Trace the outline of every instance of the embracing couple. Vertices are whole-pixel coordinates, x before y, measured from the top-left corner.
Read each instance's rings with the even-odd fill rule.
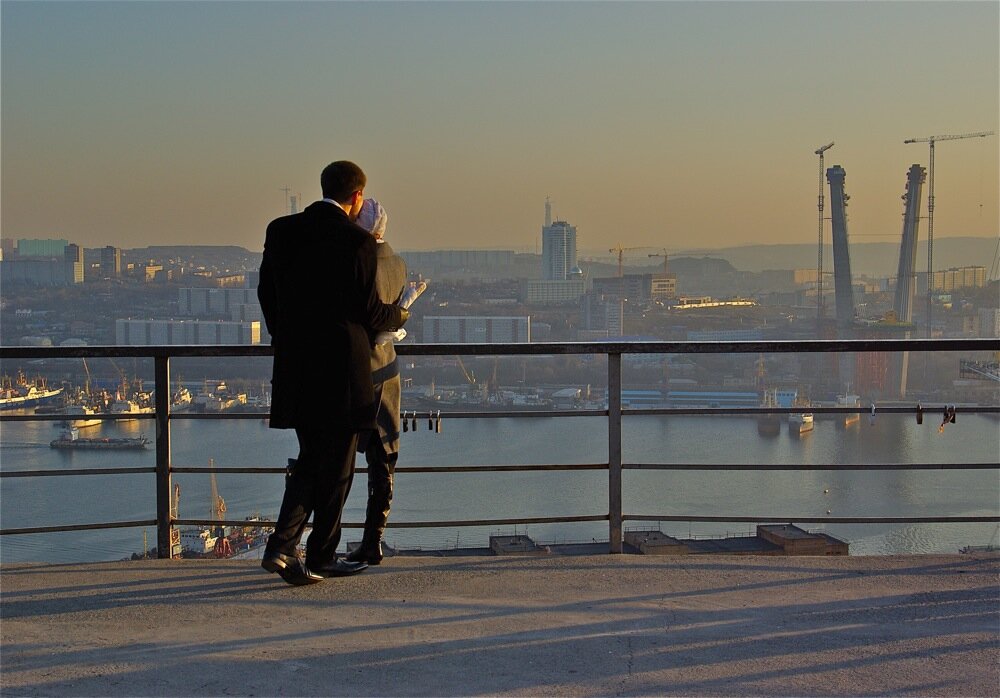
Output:
[[[298,456],[288,461],[283,498],[275,528],[265,547],[261,566],[293,585],[313,584],[325,578],[355,574],[382,560],[381,537],[388,517],[399,438],[400,379],[392,341],[376,344],[379,333],[400,330],[410,314],[397,303],[406,285],[406,264],[383,239],[387,217],[380,203],[363,195],[367,180],[361,168],[349,161],[335,161],[321,172],[322,198],[299,213],[278,218],[268,224],[257,292],[274,353],[270,428],[295,430],[299,445]],[[369,494],[362,546],[346,556],[338,558],[343,509],[353,481],[356,451],[364,451],[369,468]],[[296,552],[311,514],[313,519],[303,561]]]

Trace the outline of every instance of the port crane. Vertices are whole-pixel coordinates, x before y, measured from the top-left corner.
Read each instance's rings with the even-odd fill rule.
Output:
[[[929,143],[928,184],[928,203],[927,208],[928,214],[927,247],[928,251],[927,274],[926,331],[928,338],[932,336],[932,325],[931,321],[932,307],[933,267],[933,218],[935,202],[934,181],[935,143],[939,141],[946,141],[973,138],[980,138],[995,135],[994,131],[982,131],[971,133],[940,135],[918,138],[912,138],[904,140],[904,144],[922,143]]]
[[[835,145],[833,141],[813,151],[819,158],[818,203],[818,245],[817,268],[817,317],[821,320],[824,314],[823,293],[823,282],[824,210],[824,153]]]
[[[175,483],[173,496],[171,500],[169,513],[171,525],[169,531],[170,553],[170,558],[178,560],[181,556],[181,548],[180,531],[175,524],[179,516],[179,506],[181,487]]]
[[[212,520],[219,521],[223,519],[227,509],[224,499],[219,495],[214,467],[214,459],[209,459],[211,495],[211,505],[210,516]]]

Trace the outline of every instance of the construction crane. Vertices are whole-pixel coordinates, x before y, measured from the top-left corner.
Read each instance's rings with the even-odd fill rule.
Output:
[[[617,253],[618,261],[618,277],[623,278],[623,252],[642,249],[648,249],[641,247],[623,247],[620,242],[616,247],[610,249],[609,252],[613,253]]]
[[[663,249],[661,253],[653,253],[648,255],[649,258],[662,257],[663,259],[663,273],[665,277],[668,275],[668,253],[666,249]]]
[[[823,291],[823,276],[824,216],[824,152],[834,146],[834,141],[820,147],[813,153],[819,156],[818,201],[818,246],[817,269],[817,315],[819,321],[824,317]]]
[[[927,247],[928,251],[927,274],[926,329],[927,338],[931,337],[932,329],[931,317],[932,313],[933,263],[933,215],[935,203],[934,192],[934,178],[935,142],[940,141],[987,137],[996,134],[992,131],[982,131],[972,133],[932,136],[920,138],[912,138],[904,140],[904,144],[920,143],[925,142],[929,144],[928,206]]]

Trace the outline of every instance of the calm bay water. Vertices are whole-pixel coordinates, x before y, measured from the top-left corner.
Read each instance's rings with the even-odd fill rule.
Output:
[[[789,517],[872,516],[995,515],[1000,511],[1000,473],[996,469],[976,471],[934,470],[792,472],[624,471],[623,510],[625,514],[785,516]],[[628,463],[854,463],[999,462],[1000,428],[987,416],[962,415],[939,434],[937,417],[928,415],[919,427],[911,416],[880,415],[872,425],[864,414],[859,424],[841,430],[831,421],[817,420],[814,431],[799,438],[783,432],[772,439],[758,436],[754,419],[745,417],[626,417],[623,426],[624,460]],[[398,474],[391,522],[607,514],[607,473],[602,470],[510,473]],[[400,465],[491,465],[537,463],[595,463],[607,460],[607,426],[605,418],[444,420],[442,434],[429,431],[424,417],[417,431],[403,434]],[[9,528],[155,518],[153,475],[9,478],[0,479],[0,527]],[[216,421],[176,420],[171,424],[174,466],[245,466],[280,467],[298,450],[293,432],[269,429],[261,419]],[[843,525],[801,524],[849,540],[852,554],[956,552],[962,545],[996,543],[996,524]],[[8,422],[0,426],[0,469],[12,470],[153,466],[155,450],[132,452],[62,451],[47,446],[59,433],[50,422]],[[143,532],[150,547],[156,543],[154,527],[0,537],[0,562],[117,560],[143,550]],[[233,521],[255,514],[274,519],[283,488],[282,475],[218,474],[218,489]],[[490,533],[515,533],[514,527],[388,529],[390,545],[430,549],[487,545]],[[607,540],[607,522],[517,526],[541,543]],[[179,473],[173,481],[181,486],[180,517],[210,517],[210,476]],[[751,532],[753,523],[695,524],[664,522],[661,530],[680,536]],[[82,436],[118,436],[152,432],[152,422],[107,423],[84,431]],[[345,513],[346,522],[363,521],[366,474],[358,474]],[[655,523],[626,521],[626,528],[656,527]],[[359,540],[360,529],[345,529],[345,540]]]

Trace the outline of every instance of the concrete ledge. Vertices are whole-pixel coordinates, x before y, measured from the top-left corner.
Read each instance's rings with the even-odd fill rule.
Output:
[[[604,556],[393,557],[359,575],[294,589],[260,569],[254,560],[199,560],[9,565],[0,569],[0,694],[7,696],[395,696],[824,695],[994,696],[1000,683],[1000,557],[987,555],[872,557]]]

